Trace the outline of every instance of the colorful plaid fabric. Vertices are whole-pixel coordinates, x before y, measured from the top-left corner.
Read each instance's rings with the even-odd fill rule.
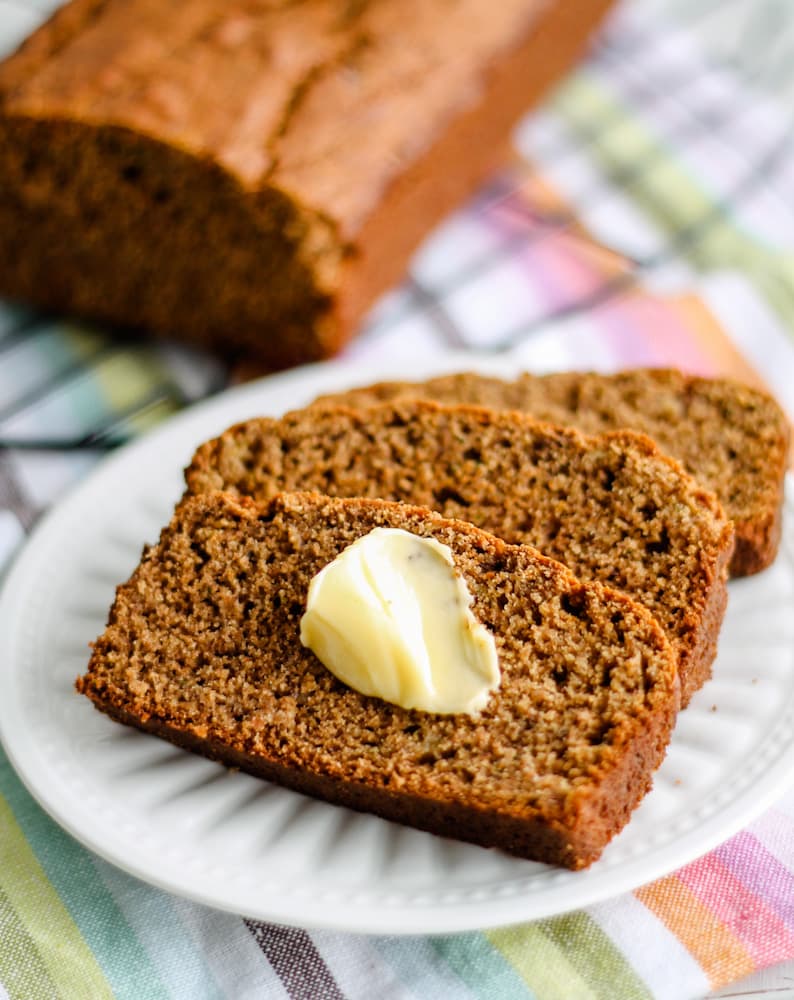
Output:
[[[382,301],[345,356],[379,365],[458,348],[512,352],[528,368],[615,368],[633,365],[674,365],[703,374],[730,374],[769,387],[794,417],[794,157],[787,54],[794,40],[794,13],[786,0],[636,0],[623,5],[585,64],[517,133],[515,163],[424,243],[405,283]],[[794,794],[715,851],[651,885],[580,912],[508,929],[430,938],[367,937],[273,926],[210,910],[141,884],[86,851],[49,819],[27,794],[0,750],[0,1000],[46,998],[326,998],[534,998],[538,1000],[696,998],[774,963],[794,960]],[[124,343],[102,332],[0,304],[0,566],[8,564],[38,517],[114,445],[139,434],[189,402],[218,390],[232,377],[213,359],[176,347]],[[46,1],[0,0],[0,52],[9,49],[46,14]]]

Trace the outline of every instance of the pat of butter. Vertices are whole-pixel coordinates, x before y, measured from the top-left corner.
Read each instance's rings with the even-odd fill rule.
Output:
[[[306,611],[301,620],[301,640],[337,678],[363,694],[373,695],[407,709],[414,708],[436,713],[478,713],[501,680],[494,638],[475,618],[470,609],[472,599],[465,582],[455,571],[451,549],[435,540],[414,535],[401,529],[377,528],[350,545],[311,580]]]

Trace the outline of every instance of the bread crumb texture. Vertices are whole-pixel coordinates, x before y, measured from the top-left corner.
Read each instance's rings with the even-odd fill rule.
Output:
[[[420,383],[385,382],[321,398],[316,404],[364,406],[396,399],[423,398],[449,404],[466,403],[530,413],[540,420],[574,426],[589,434],[625,428],[647,433],[665,453],[675,457],[705,488],[715,493],[735,526],[736,544],[729,571],[736,577],[758,572],[773,562],[780,539],[784,478],[790,447],[790,426],[783,411],[769,394],[731,379],[690,376],[675,370],[639,368],[608,375],[591,372],[563,372],[540,376],[526,373],[511,381],[470,373],[443,376]]]
[[[680,699],[675,658],[662,630],[645,608],[601,585],[580,583],[567,569],[526,546],[512,546],[468,524],[448,520],[420,508],[375,500],[339,500],[312,494],[285,494],[263,504],[216,493],[185,500],[128,582],[119,588],[105,633],[96,641],[88,671],[76,684],[102,711],[187,747],[306,792],[425,829],[576,869],[593,862],[648,788],[665,751]],[[480,716],[445,716],[408,710],[354,691],[337,680],[298,639],[310,579],[347,546],[376,527],[399,527],[449,546],[473,597],[473,614],[495,635],[502,673],[501,684]]]
[[[678,657],[684,703],[708,679],[727,598],[726,575],[733,544],[733,530],[715,496],[700,488],[676,462],[662,455],[647,437],[623,431],[587,437],[575,430],[541,423],[522,413],[405,400],[359,409],[342,407],[297,411],[279,420],[258,419],[237,426],[199,449],[185,475],[190,493],[219,490],[266,500],[284,490],[307,489],[339,497],[377,497],[427,506],[449,517],[467,520],[509,542],[529,544],[566,565],[582,580],[601,582],[625,592],[651,610],[669,636]]]

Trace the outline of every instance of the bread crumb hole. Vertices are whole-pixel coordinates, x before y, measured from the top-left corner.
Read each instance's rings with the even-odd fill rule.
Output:
[[[469,507],[470,503],[459,493],[450,487],[442,487],[441,489],[435,490],[433,494],[436,503],[442,505],[449,502],[453,502],[463,507]]]
[[[125,165],[121,170],[121,177],[129,183],[134,183],[138,181],[142,174],[142,168],[137,164],[131,163]]]
[[[659,539],[655,541],[648,542],[646,545],[646,552],[663,554],[668,552],[670,548],[670,541],[669,534],[666,527],[664,527],[661,532]]]
[[[605,469],[600,472],[599,477],[600,483],[603,489],[607,492],[611,492],[615,482],[616,476],[615,472],[610,469]]]
[[[610,727],[608,724],[604,724],[588,735],[588,741],[591,746],[597,746],[609,741],[607,739],[610,731]]]
[[[583,594],[575,592],[568,592],[561,596],[560,603],[561,609],[568,614],[578,619],[583,620],[587,618],[586,601]]]

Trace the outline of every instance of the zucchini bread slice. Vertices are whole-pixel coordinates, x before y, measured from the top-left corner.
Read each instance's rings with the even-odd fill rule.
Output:
[[[588,866],[625,822],[648,788],[666,750],[680,697],[674,657],[663,631],[643,607],[602,585],[581,583],[567,569],[526,546],[511,546],[479,529],[412,506],[365,499],[339,500],[312,494],[285,494],[263,504],[216,493],[184,501],[127,583],[119,588],[106,628],[77,687],[108,715],[199,753],[308,794],[429,831],[573,869]],[[473,615],[495,636],[502,680],[480,715],[442,715],[406,709],[356,691],[337,680],[299,640],[310,580],[349,545],[376,527],[397,527],[448,546],[471,594]]]
[[[677,459],[703,486],[716,494],[735,527],[736,543],[729,571],[736,577],[757,573],[773,562],[780,542],[784,479],[789,451],[790,427],[785,414],[769,394],[728,378],[703,378],[668,369],[643,368],[608,375],[592,372],[565,372],[540,375],[525,373],[512,381],[471,373],[452,374],[417,383],[384,382],[321,398],[316,405],[365,406],[400,398],[422,398],[449,404],[463,403],[527,412],[541,420],[574,426],[588,434],[618,429],[632,429],[648,434],[664,452]]]

